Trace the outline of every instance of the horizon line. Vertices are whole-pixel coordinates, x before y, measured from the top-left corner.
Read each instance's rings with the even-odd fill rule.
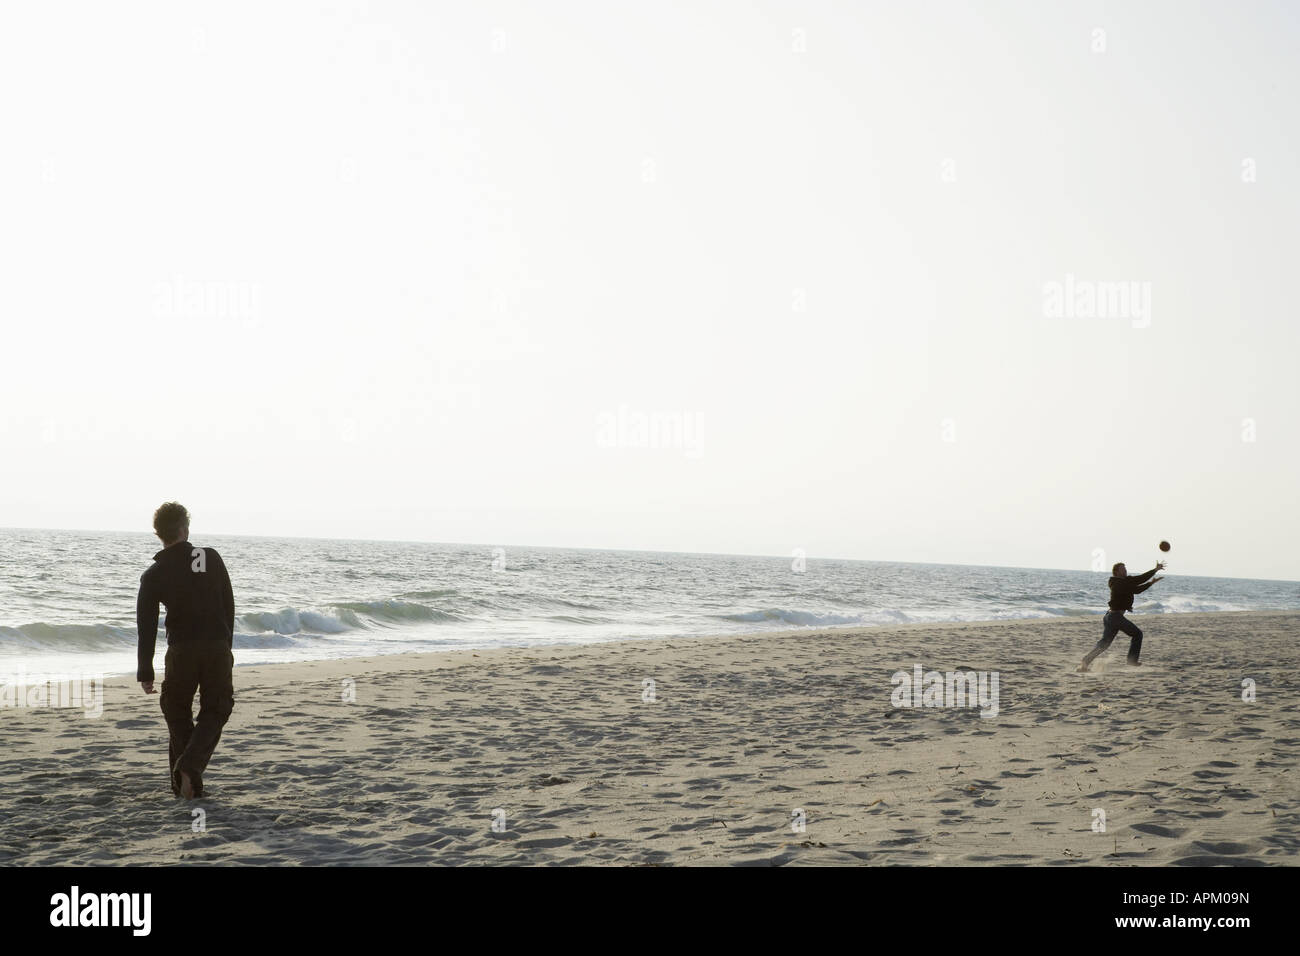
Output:
[[[277,540],[329,541],[366,543],[445,545],[468,547],[482,547],[525,548],[641,554],[688,555],[726,557],[768,558],[784,560],[793,556],[761,553],[680,550],[676,551],[629,548],[524,544],[493,544],[477,542],[436,541],[421,539],[382,539],[288,535],[263,535],[212,531],[213,536]],[[1094,574],[1105,574],[1109,572],[1075,568],[1054,568],[1011,565],[883,559],[851,558],[832,556],[813,557],[805,555],[808,560],[833,561],[901,565],[919,565],[941,567],[961,567],[1027,571],[1049,571]],[[152,532],[99,528],[56,528],[21,526],[0,526],[0,530],[33,531],[58,531],[81,532],[157,536]],[[1285,578],[1257,578],[1199,574],[1184,574],[1180,577],[1300,584],[1300,580]]]

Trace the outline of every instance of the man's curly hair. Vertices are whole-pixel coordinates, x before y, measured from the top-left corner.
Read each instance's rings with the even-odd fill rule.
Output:
[[[165,503],[156,510],[153,519],[153,526],[155,531],[164,542],[173,542],[180,539],[183,531],[189,526],[190,518],[188,511],[182,504],[173,501]]]

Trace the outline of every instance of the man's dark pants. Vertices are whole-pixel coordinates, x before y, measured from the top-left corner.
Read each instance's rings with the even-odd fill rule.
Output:
[[[1099,655],[1108,649],[1118,632],[1122,631],[1131,638],[1127,661],[1131,664],[1138,664],[1142,644],[1143,632],[1132,622],[1125,618],[1122,611],[1109,611],[1103,618],[1103,636],[1091,652],[1086,655],[1083,662],[1086,667]]]
[[[160,702],[169,730],[169,762],[173,792],[179,794],[180,771],[185,771],[194,783],[196,796],[202,794],[202,775],[220,738],[222,730],[233,709],[233,656],[230,646],[223,640],[192,640],[169,644],[165,657],[165,676],[161,687]],[[192,717],[193,700],[196,690],[200,693],[200,705],[197,722]]]

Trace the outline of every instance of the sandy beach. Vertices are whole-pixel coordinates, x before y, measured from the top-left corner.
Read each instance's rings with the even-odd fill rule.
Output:
[[[7,707],[0,711],[0,862],[7,864],[180,864],[1048,865],[1295,865],[1300,843],[1300,669],[1295,660],[1300,612],[1135,616],[1146,633],[1143,667],[1124,666],[1125,636],[1084,676],[1074,668],[1099,635],[1100,618],[844,629],[395,656],[236,668],[236,706],[196,802],[178,801],[167,789],[165,728],[157,701],[127,677],[109,679],[98,718],[78,708]],[[927,671],[996,674],[996,709],[967,706],[895,706],[900,690],[892,676]],[[1243,681],[1253,681],[1254,701],[1243,700]]]

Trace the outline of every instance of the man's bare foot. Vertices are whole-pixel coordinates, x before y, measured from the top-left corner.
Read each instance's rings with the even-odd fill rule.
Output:
[[[180,776],[180,796],[186,799],[194,799],[194,787],[193,782],[189,774],[183,770],[179,772]]]

